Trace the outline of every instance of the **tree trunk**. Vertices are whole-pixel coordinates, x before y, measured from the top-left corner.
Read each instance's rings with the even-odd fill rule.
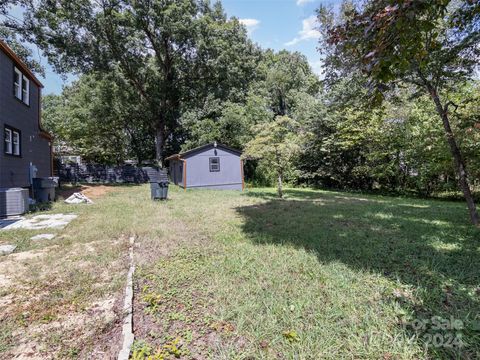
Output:
[[[286,103],[285,98],[282,93],[282,95],[280,97],[280,114],[281,116],[285,116],[286,114]]]
[[[448,109],[442,105],[441,101],[435,88],[430,87],[429,90],[431,96],[435,104],[437,111],[443,122],[444,129],[451,152],[454,159],[455,168],[457,175],[459,178],[459,185],[464,195],[469,212],[471,221],[474,225],[479,226],[479,217],[473,197],[469,185],[467,172],[464,160],[453,133],[448,116]]]
[[[280,171],[278,173],[278,186],[277,191],[278,189],[278,194],[279,198],[283,198],[283,173],[284,172]]]
[[[165,132],[163,120],[160,120],[157,124],[156,128],[155,137],[156,160],[156,161],[159,167],[163,167],[164,146],[165,142]]]

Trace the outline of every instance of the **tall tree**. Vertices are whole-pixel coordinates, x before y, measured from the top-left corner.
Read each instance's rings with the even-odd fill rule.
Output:
[[[257,50],[248,39],[245,28],[235,19],[227,19],[220,4],[210,5],[209,1],[193,0],[157,0],[149,1],[137,0],[61,1],[41,0],[30,4],[25,13],[25,29],[33,34],[32,39],[42,48],[52,64],[60,71],[111,71],[117,69],[143,99],[153,117],[149,120],[154,130],[156,157],[159,162],[163,161],[167,139],[172,139],[177,128],[182,106],[186,100],[201,102],[208,89],[224,95],[232,86],[245,87],[251,73],[249,65]],[[234,67],[229,64],[241,64]]]
[[[264,74],[264,81],[263,85],[270,95],[271,101],[271,108],[274,113],[281,116],[288,115],[292,106],[292,96],[297,92],[303,92],[314,95],[319,90],[319,79],[313,72],[305,56],[297,52],[292,53],[285,50],[275,53],[269,50],[265,54],[262,62],[259,67],[259,71]]]
[[[101,163],[120,163],[127,159],[135,159],[139,162],[152,159],[154,138],[151,130],[149,107],[145,105],[141,98],[120,74],[110,73],[92,73],[82,76],[70,86],[65,87],[61,95],[48,95],[43,98],[42,124],[55,136],[55,145],[66,146],[86,160]]]
[[[472,223],[479,226],[479,218],[470,187],[465,162],[450,122],[451,109],[457,105],[449,98],[449,91],[471,77],[480,59],[480,3],[473,1],[454,1],[370,0],[357,8],[350,2],[344,4],[342,16],[336,21],[332,21],[332,14],[324,6],[319,9],[323,46],[326,58],[327,73],[333,78],[356,69],[362,71],[370,81],[372,93],[377,99],[381,99],[381,94],[393,89],[399,82],[408,83],[416,87],[419,93],[428,95],[435,106],[438,117],[442,124],[454,163],[459,185],[464,195]]]
[[[201,109],[194,108],[186,112],[182,115],[182,123],[187,133],[187,138],[182,147],[184,151],[204,144],[209,142],[220,141],[224,144],[242,150],[246,143],[253,138],[253,127],[257,124],[271,121],[274,117],[273,112],[269,108],[269,104],[268,96],[264,94],[260,94],[256,91],[250,91],[246,96],[245,101],[240,103],[230,101],[222,102],[218,100],[207,101]]]
[[[286,116],[277,116],[274,121],[257,125],[255,129],[256,136],[245,146],[244,157],[252,159],[259,159],[275,169],[277,176],[277,183],[278,197],[283,198],[283,182],[285,171],[290,165],[295,157],[300,151],[298,131],[300,130],[297,122]]]

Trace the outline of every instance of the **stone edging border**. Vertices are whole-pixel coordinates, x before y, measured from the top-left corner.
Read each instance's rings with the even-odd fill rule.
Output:
[[[127,284],[125,292],[125,296],[123,312],[124,316],[123,327],[122,331],[123,343],[121,351],[120,351],[117,360],[128,360],[130,357],[131,348],[133,344],[134,340],[133,327],[133,275],[135,270],[133,254],[135,239],[134,237],[130,237],[130,252],[129,256],[130,260],[130,266],[129,271],[127,277]]]

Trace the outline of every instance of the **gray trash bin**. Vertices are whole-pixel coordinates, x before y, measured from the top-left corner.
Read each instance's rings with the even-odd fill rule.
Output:
[[[55,189],[58,185],[58,178],[46,177],[44,178],[33,178],[33,187],[34,197],[37,202],[42,203],[50,202],[55,200]]]
[[[167,172],[165,169],[162,169],[150,167],[145,167],[147,168],[143,168],[147,175],[150,183],[151,193],[151,200],[163,200],[167,199],[168,193],[168,186],[169,184]]]
[[[163,200],[167,199],[168,193],[168,182],[151,182],[150,184],[151,192],[151,196],[152,200]]]
[[[162,198],[163,200],[167,199],[168,193],[168,189],[169,183],[167,182],[163,182],[159,184],[161,185],[160,186],[162,190]]]
[[[160,199],[162,195],[161,193],[161,189],[159,183],[153,182],[150,183],[151,193],[151,200]]]

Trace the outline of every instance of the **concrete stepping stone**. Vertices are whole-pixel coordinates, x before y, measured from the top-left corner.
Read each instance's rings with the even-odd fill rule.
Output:
[[[3,230],[20,229],[26,229],[33,230],[44,229],[49,228],[62,229],[68,225],[73,219],[77,218],[77,215],[73,214],[46,214],[44,215],[38,215],[33,217],[29,219],[24,219],[19,221],[3,227]]]
[[[24,218],[20,216],[13,216],[11,217],[0,219],[0,230],[18,222],[21,222],[19,221],[24,220]]]
[[[6,244],[8,245],[0,245],[0,256],[7,255],[11,254],[16,248],[18,246],[14,245]]]
[[[51,240],[57,235],[53,234],[39,234],[30,238],[30,239],[35,241],[40,240]]]

